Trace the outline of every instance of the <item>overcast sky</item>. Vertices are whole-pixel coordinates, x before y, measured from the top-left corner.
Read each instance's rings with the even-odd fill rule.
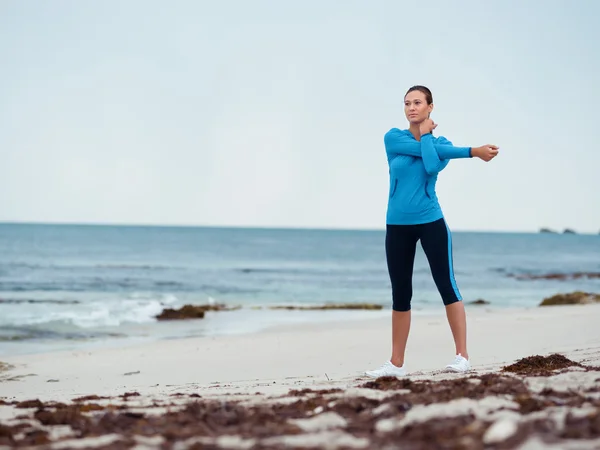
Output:
[[[477,160],[453,160],[439,176],[438,196],[450,226],[455,230],[535,231],[543,226],[597,233],[600,229],[600,140],[598,128],[600,49],[599,2],[592,0],[398,1],[282,0],[158,1],[151,0],[49,1],[0,0],[0,221],[369,228],[384,228],[389,180],[382,135],[391,127],[406,128],[402,102],[407,87],[423,83],[433,90],[437,131],[458,145],[473,146],[491,143],[501,146],[500,156],[488,164]]]

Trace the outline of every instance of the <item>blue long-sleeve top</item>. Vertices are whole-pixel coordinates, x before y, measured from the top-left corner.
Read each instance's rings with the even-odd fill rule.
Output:
[[[438,173],[448,165],[450,159],[465,158],[472,158],[471,147],[455,147],[449,140],[442,136],[434,138],[431,133],[421,136],[421,140],[417,141],[409,130],[401,130],[397,128],[393,128],[384,135],[384,141],[389,168],[390,182],[386,224],[416,224],[433,222],[443,217],[443,213],[436,194],[436,185]]]

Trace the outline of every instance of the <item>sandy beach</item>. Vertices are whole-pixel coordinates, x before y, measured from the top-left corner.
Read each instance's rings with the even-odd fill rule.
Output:
[[[450,332],[445,316],[414,316],[406,362],[410,374],[404,379],[368,379],[363,371],[379,366],[390,356],[390,319],[379,317],[357,321],[281,327],[249,335],[183,339],[112,349],[51,353],[3,358],[0,375],[0,445],[52,448],[291,448],[600,448],[600,367],[600,308],[598,304],[499,310],[483,306],[468,306],[469,348],[473,369],[469,374],[448,374],[441,370],[455,356]],[[510,372],[505,367],[518,363]]]

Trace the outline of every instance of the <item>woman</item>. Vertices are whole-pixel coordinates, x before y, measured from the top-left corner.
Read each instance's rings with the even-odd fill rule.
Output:
[[[434,106],[431,90],[423,86],[413,86],[407,91],[404,101],[404,111],[410,125],[406,131],[394,128],[386,133],[384,139],[390,174],[390,188],[386,221],[386,235],[385,244],[387,263],[392,289],[392,352],[390,360],[377,369],[365,373],[371,377],[406,375],[404,357],[411,321],[412,275],[417,242],[420,240],[431,270],[437,288],[443,301],[456,348],[455,360],[446,366],[447,370],[462,372],[471,370],[466,341],[466,317],[463,302],[455,280],[453,270],[451,234],[444,218],[435,190],[438,173],[446,167],[450,159],[478,157],[488,162],[498,154],[498,146],[488,145],[477,147],[455,147],[445,137],[433,137],[432,132],[438,126],[429,118]]]

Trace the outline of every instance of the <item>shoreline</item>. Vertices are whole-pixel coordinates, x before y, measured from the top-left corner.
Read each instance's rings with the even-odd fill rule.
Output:
[[[123,324],[113,328],[98,327],[91,330],[98,335],[90,338],[74,339],[37,339],[3,342],[12,349],[0,354],[0,360],[10,357],[51,353],[59,351],[82,351],[106,349],[123,346],[129,347],[141,344],[150,344],[167,340],[176,340],[192,338],[205,338],[227,336],[246,336],[267,331],[273,328],[286,327],[309,326],[313,323],[326,325],[339,321],[361,321],[387,317],[391,314],[391,307],[384,306],[380,309],[345,309],[315,310],[287,309],[290,305],[273,309],[268,306],[259,308],[252,306],[220,311],[207,311],[205,318],[154,321],[152,322]],[[444,314],[443,307],[414,308],[414,315],[436,316]],[[491,306],[489,305],[468,305],[479,309]],[[79,332],[84,333],[89,330],[83,329]],[[43,346],[45,350],[36,350]]]
[[[305,310],[295,309],[289,310],[285,307],[271,310],[267,305],[261,308],[251,307],[243,307],[220,311],[208,311],[203,319],[168,320],[144,323],[132,323],[109,329],[97,328],[92,331],[97,333],[95,337],[81,339],[57,338],[44,340],[38,339],[2,342],[11,350],[0,353],[0,360],[13,357],[41,355],[48,353],[96,351],[106,349],[135,347],[141,345],[150,345],[164,341],[174,341],[198,338],[217,338],[227,336],[250,336],[272,330],[301,327],[309,327],[314,324],[326,326],[339,321],[362,322],[389,318],[391,314],[391,306],[384,306],[381,310],[357,309]],[[492,304],[476,304],[470,301],[465,303],[467,314],[502,312],[507,313],[537,309],[540,305],[526,306],[500,306]],[[439,306],[413,307],[413,316],[445,317],[445,310]],[[248,315],[256,316],[248,320]],[[122,335],[118,335],[120,328]]]
[[[360,308],[332,308],[318,309],[329,304],[315,304],[293,303],[295,304],[237,306],[223,305],[223,310],[207,310],[206,317],[193,319],[160,320],[135,323],[127,323],[116,326],[100,326],[76,328],[72,331],[55,330],[51,327],[46,329],[37,325],[24,325],[16,327],[19,332],[28,333],[49,333],[51,337],[35,337],[27,339],[6,340],[1,343],[0,362],[3,358],[50,353],[61,351],[93,351],[125,346],[148,345],[165,340],[177,340],[197,337],[248,336],[282,326],[286,327],[309,326],[313,323],[324,325],[347,320],[353,322],[389,317],[391,313],[391,305],[382,305],[378,303],[367,303],[382,309]],[[540,309],[539,299],[530,305],[504,305],[500,302],[477,303],[481,299],[464,301],[467,313],[496,312],[506,313]],[[413,306],[413,316],[445,316],[445,310],[441,304],[427,303]],[[66,334],[63,336],[51,336],[56,332]],[[211,305],[198,303],[197,308]],[[313,310],[303,309],[312,306],[319,307]]]

